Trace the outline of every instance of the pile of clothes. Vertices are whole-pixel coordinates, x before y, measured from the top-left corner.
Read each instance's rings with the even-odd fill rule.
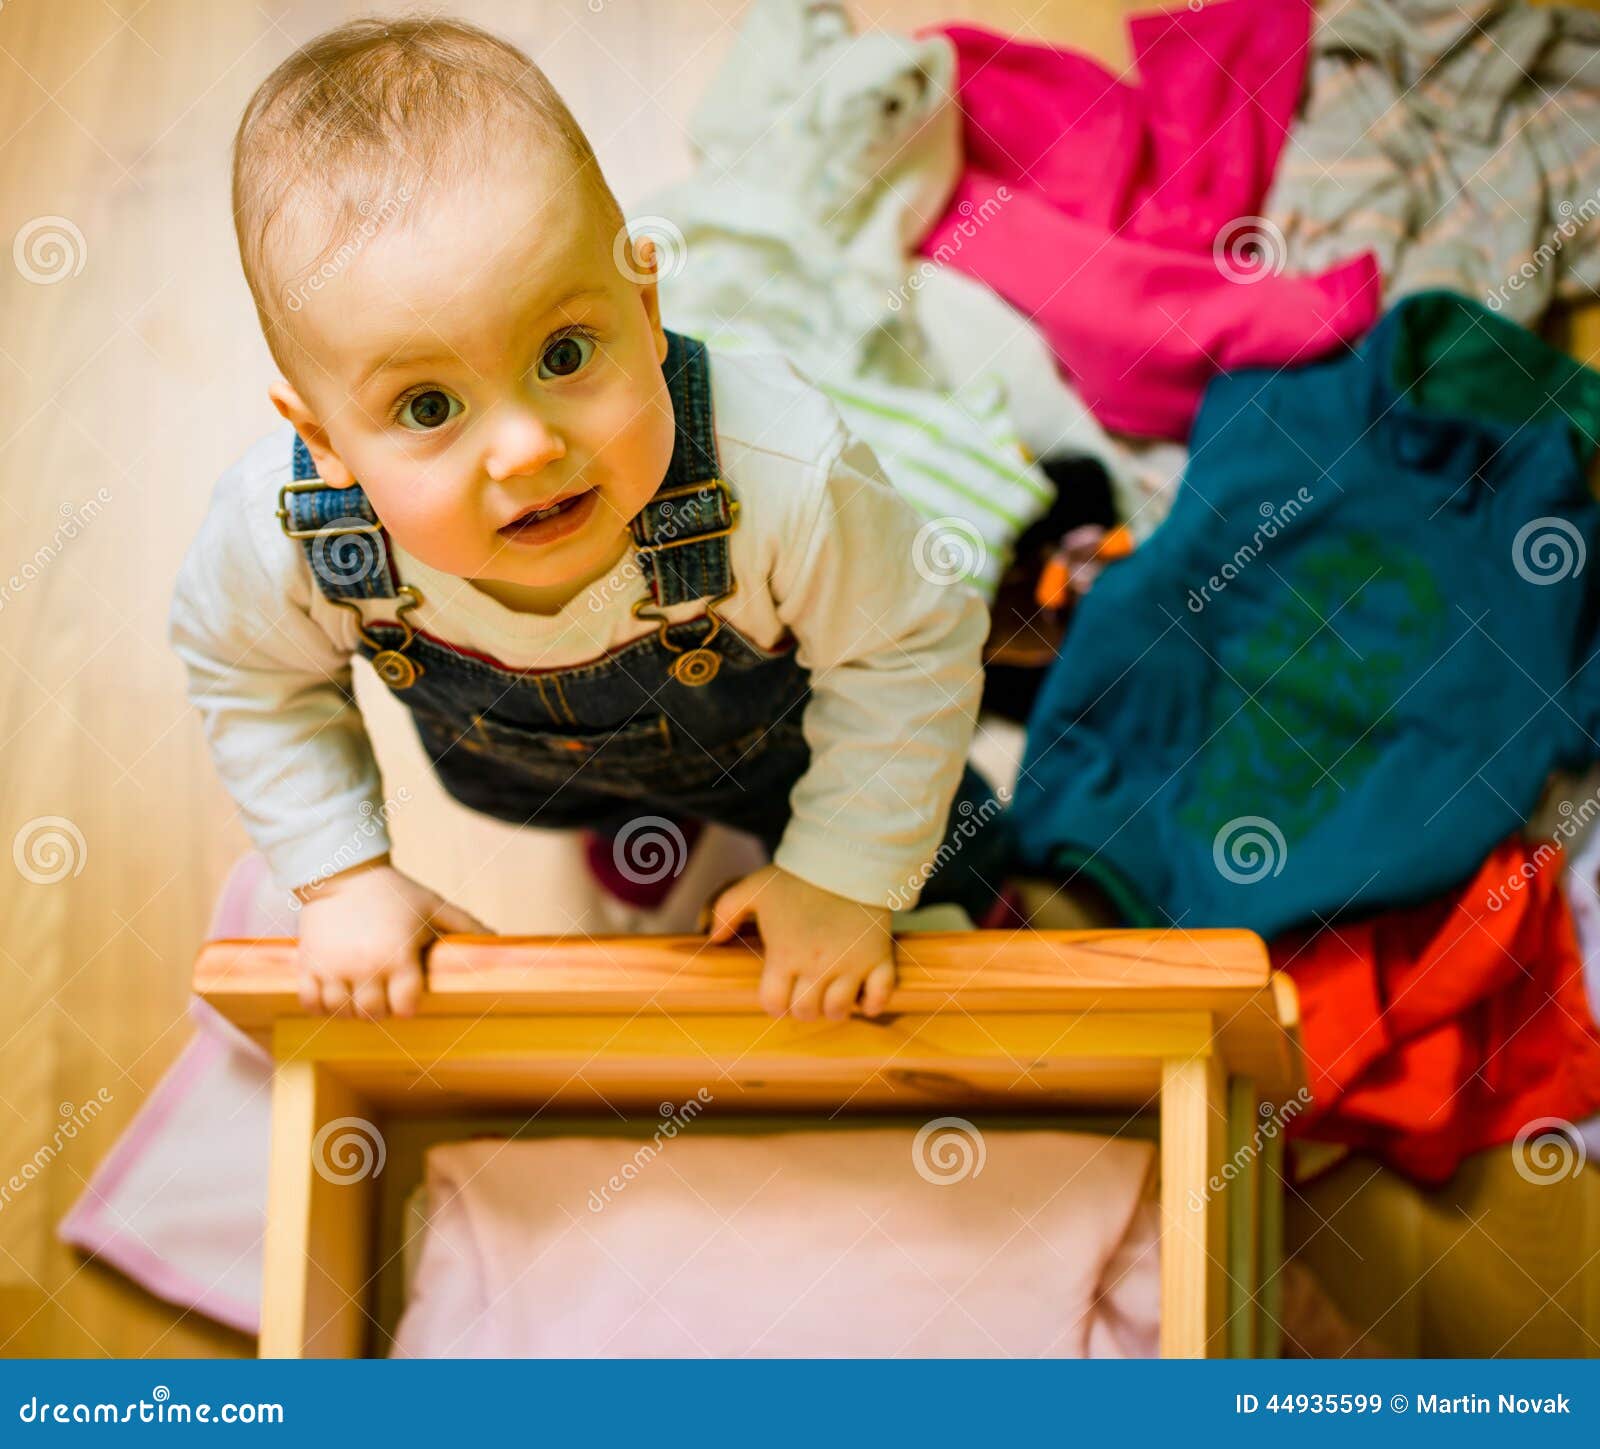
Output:
[[[683,243],[662,284],[667,319],[729,345],[780,348],[827,390],[915,506],[971,540],[969,576],[992,594],[1030,537],[1090,517],[1068,497],[1087,462],[1105,479],[1116,555],[1070,531],[1057,553],[1075,571],[1067,628],[1030,704],[1024,764],[1010,817],[1025,871],[1070,889],[1090,885],[1131,924],[1256,929],[1299,988],[1314,1105],[1295,1130],[1366,1149],[1425,1182],[1446,1179],[1465,1154],[1600,1111],[1600,1041],[1584,977],[1600,990],[1599,781],[1574,782],[1600,759],[1600,594],[1587,558],[1600,518],[1585,476],[1600,444],[1600,379],[1533,332],[1551,303],[1592,296],[1600,262],[1600,15],[1499,1],[1225,0],[1134,17],[1126,77],[1079,53],[960,26],[913,35],[853,34],[839,4],[759,0],[693,123],[697,174],[640,208]]]

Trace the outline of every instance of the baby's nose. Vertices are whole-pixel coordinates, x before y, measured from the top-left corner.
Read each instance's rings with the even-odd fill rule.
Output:
[[[496,480],[534,473],[565,455],[565,445],[559,434],[530,413],[520,417],[506,419],[496,431],[489,454],[485,460],[485,471]]]

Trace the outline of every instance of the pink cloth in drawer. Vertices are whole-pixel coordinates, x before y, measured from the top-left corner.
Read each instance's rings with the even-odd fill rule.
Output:
[[[58,1228],[60,1239],[120,1270],[156,1296],[252,1335],[258,1328],[270,1112],[271,1061],[265,1052],[197,998],[190,1006],[198,1030],[102,1163]],[[210,938],[294,935],[298,924],[285,895],[273,887],[262,856],[251,854],[234,866],[218,899],[208,934]]]
[[[1155,1157],[1151,1143],[1054,1131],[940,1129],[919,1144],[914,1127],[721,1136],[690,1123],[643,1160],[633,1139],[474,1140],[433,1149],[427,1159],[428,1228],[393,1352],[398,1357],[623,1356],[1141,1356],[1157,1352],[1159,1277],[1156,1208],[1144,1193]]]

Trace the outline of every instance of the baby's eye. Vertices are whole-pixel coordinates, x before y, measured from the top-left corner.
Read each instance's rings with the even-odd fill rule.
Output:
[[[405,428],[419,431],[436,429],[449,421],[461,411],[463,406],[458,399],[440,389],[429,389],[412,395],[403,402],[395,418]]]
[[[595,341],[583,333],[570,333],[557,338],[551,342],[545,350],[539,364],[539,376],[543,379],[567,377],[579,372],[589,361],[595,351]]]

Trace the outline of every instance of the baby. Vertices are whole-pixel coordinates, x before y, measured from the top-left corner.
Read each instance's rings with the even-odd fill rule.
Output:
[[[464,23],[436,19],[356,21],[317,38],[280,65],[250,100],[234,142],[233,205],[243,266],[280,378],[268,393],[286,422],[225,473],[179,579],[171,627],[220,772],[278,879],[301,899],[301,998],[307,1008],[372,1017],[415,1010],[426,946],[440,933],[485,928],[390,863],[378,769],[349,686],[358,653],[408,710],[443,787],[466,806],[518,825],[596,830],[622,848],[630,823],[719,822],[760,838],[772,863],[722,891],[710,913],[715,941],[753,920],[763,944],[762,1006],[804,1020],[883,1010],[893,983],[890,908],[942,898],[980,912],[993,897],[999,830],[951,829],[993,798],[965,763],[980,687],[986,612],[975,591],[919,572],[920,521],[819,394],[777,357],[723,357],[662,326],[651,245],[632,242],[586,138],[540,71],[516,48]]]

